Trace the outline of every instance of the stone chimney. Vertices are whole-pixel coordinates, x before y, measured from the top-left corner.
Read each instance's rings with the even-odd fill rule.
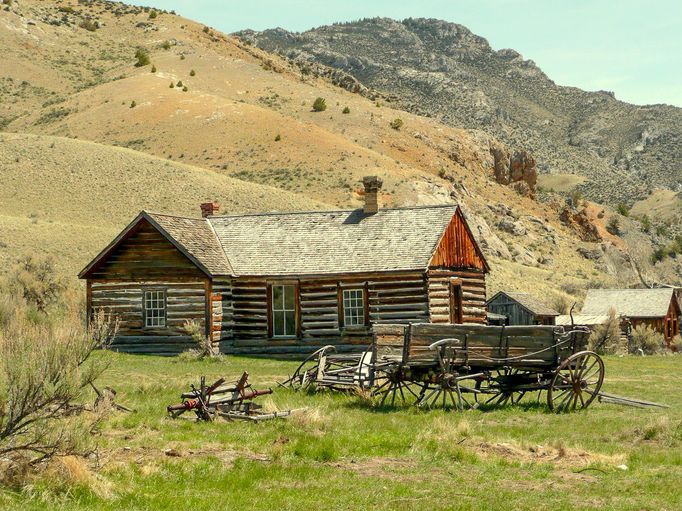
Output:
[[[203,219],[204,218],[210,217],[214,216],[218,214],[220,209],[220,205],[217,202],[213,201],[212,202],[202,203],[200,206]]]
[[[365,176],[363,179],[363,183],[365,190],[365,195],[364,214],[372,214],[377,213],[379,208],[378,199],[378,194],[384,182],[377,176]]]

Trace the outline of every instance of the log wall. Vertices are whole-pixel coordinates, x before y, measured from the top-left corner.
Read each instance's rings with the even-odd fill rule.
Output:
[[[348,275],[275,280],[260,278],[236,278],[232,284],[232,319],[226,323],[224,316],[221,349],[227,353],[290,355],[308,353],[327,344],[337,345],[337,351],[355,351],[372,344],[371,324],[421,322],[429,320],[428,300],[425,275],[418,272],[376,275]],[[268,334],[268,283],[287,282],[298,286],[298,298],[299,338],[271,338]],[[344,327],[341,304],[343,288],[362,288],[365,294],[367,326]],[[227,300],[223,297],[223,309]]]
[[[473,323],[486,324],[486,291],[485,274],[481,271],[466,270],[460,271],[440,269],[430,269],[427,275],[430,322],[435,323],[451,323],[451,283],[460,284],[462,305],[461,323]]]
[[[207,304],[207,291],[211,288],[207,279],[188,280],[164,280],[124,281],[88,281],[90,311],[101,309],[117,317],[120,323],[118,334],[112,346],[113,350],[135,353],[151,353],[165,355],[173,355],[194,347],[194,343],[183,327],[186,321],[193,320],[199,325],[202,331],[206,331]],[[143,296],[146,289],[166,289],[166,327],[144,327],[143,308]]]

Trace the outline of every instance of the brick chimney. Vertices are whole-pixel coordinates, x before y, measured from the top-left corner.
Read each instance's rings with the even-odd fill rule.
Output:
[[[202,203],[200,206],[203,219],[204,218],[215,216],[219,213],[220,207],[219,203],[212,201],[213,202]]]
[[[379,208],[378,199],[378,194],[384,182],[377,176],[365,176],[363,179],[363,183],[365,190],[365,196],[364,213],[369,214],[377,213]]]

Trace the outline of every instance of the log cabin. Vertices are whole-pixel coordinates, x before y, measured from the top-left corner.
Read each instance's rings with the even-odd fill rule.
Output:
[[[288,356],[308,353],[330,343],[340,351],[356,351],[372,343],[372,325],[379,323],[431,322],[436,323],[486,323],[486,275],[490,269],[458,205],[379,208],[378,197],[382,182],[373,175],[364,178],[365,206],[356,210],[249,214],[220,216],[217,202],[201,204],[202,218],[188,218],[142,211],[78,276],[86,281],[88,316],[100,308],[119,317],[120,327],[112,348],[121,351],[173,355],[194,346],[185,326],[186,321],[195,321],[217,349],[225,353]]]
[[[673,338],[679,334],[680,306],[675,289],[670,288],[638,289],[589,289],[580,316],[608,318],[610,311],[614,310],[617,316],[621,318],[622,328],[634,328],[640,325],[645,325],[664,335],[667,344],[669,345]]]

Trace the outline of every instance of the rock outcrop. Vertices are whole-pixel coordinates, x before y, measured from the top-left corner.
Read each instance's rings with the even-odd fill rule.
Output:
[[[522,195],[534,196],[536,190],[537,180],[537,168],[535,159],[525,150],[512,152],[507,148],[498,144],[491,144],[490,151],[494,161],[494,173],[496,181],[501,184],[512,185],[517,192]]]

